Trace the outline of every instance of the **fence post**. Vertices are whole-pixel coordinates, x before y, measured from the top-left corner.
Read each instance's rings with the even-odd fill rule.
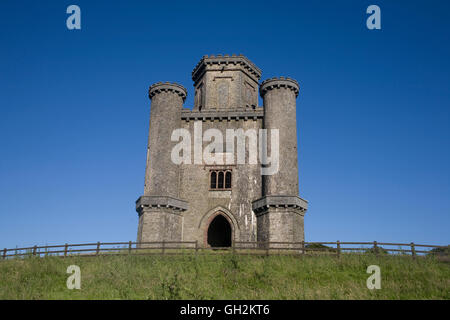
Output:
[[[195,254],[197,254],[198,250],[198,240],[196,240],[195,243]]]
[[[68,256],[67,255],[68,248],[68,244],[66,242],[64,249],[64,257]]]
[[[97,242],[96,255],[98,256],[100,252],[100,242]]]
[[[306,253],[305,247],[305,243],[303,240],[301,243],[301,249],[302,247],[301,253],[304,254]]]
[[[132,245],[132,241],[129,241],[129,248],[128,253],[131,254]]]
[[[413,242],[411,242],[411,251],[413,259],[417,258],[416,257],[415,246]]]
[[[341,249],[340,245],[340,241],[339,240],[335,243],[337,243],[337,253],[338,259],[340,257]]]
[[[378,255],[379,253],[378,250],[377,241],[374,241],[374,249],[375,255],[379,256]]]
[[[6,256],[7,248],[4,248],[3,253],[3,259],[6,259]]]
[[[269,256],[269,241],[266,241],[266,256]]]
[[[35,256],[37,252],[37,246],[35,245],[33,249],[33,256]]]
[[[232,241],[232,253],[234,256],[235,252],[235,241]]]
[[[163,239],[162,244],[162,253],[164,256],[165,252],[165,242]]]

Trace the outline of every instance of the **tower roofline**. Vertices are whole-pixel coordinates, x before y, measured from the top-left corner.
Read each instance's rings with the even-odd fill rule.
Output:
[[[162,92],[167,92],[167,91],[176,93],[177,94],[182,97],[183,101],[184,102],[187,96],[187,90],[181,85],[174,82],[157,82],[149,87],[149,91],[148,91],[150,100],[156,94]]]
[[[230,64],[235,66],[240,65],[245,69],[258,80],[261,78],[262,71],[252,62],[248,58],[241,54],[240,55],[232,54],[231,56],[227,54],[225,55],[217,54],[219,55],[204,55],[195,67],[192,72],[192,80],[195,82],[203,73],[203,69],[208,65],[215,65],[213,64],[229,66]]]
[[[298,82],[294,79],[287,77],[279,76],[281,77],[274,77],[263,81],[260,86],[260,93],[261,97],[263,97],[267,91],[277,88],[284,87],[290,89],[295,93],[296,97],[298,96],[299,92],[299,86]]]

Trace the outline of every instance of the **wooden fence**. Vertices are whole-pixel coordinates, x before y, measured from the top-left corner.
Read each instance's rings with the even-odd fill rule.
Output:
[[[14,257],[43,256],[57,256],[64,257],[77,255],[78,256],[98,256],[101,254],[156,254],[160,255],[169,254],[183,254],[190,253],[201,254],[210,251],[218,253],[253,254],[259,255],[280,254],[284,253],[295,254],[306,254],[317,253],[332,254],[338,256],[347,252],[372,252],[378,255],[386,253],[409,255],[414,258],[419,255],[424,255],[430,253],[432,249],[441,248],[448,251],[449,246],[428,245],[409,243],[380,243],[376,241],[372,242],[255,242],[242,242],[234,241],[231,247],[200,247],[197,241],[140,242],[130,242],[117,242],[73,244],[38,246],[8,249],[6,248],[2,250],[2,258],[6,259]]]

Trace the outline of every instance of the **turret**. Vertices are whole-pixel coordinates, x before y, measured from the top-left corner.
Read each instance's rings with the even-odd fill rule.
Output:
[[[298,195],[298,173],[297,150],[296,111],[296,99],[299,93],[299,86],[296,80],[288,78],[281,77],[266,80],[261,84],[260,91],[264,106],[264,128],[270,131],[274,129],[279,129],[279,169],[274,175],[263,175],[264,195]],[[268,154],[271,155],[271,146],[269,142],[268,149]]]
[[[180,128],[181,122],[181,110],[187,94],[186,89],[182,86],[175,83],[162,83],[160,82],[152,85],[149,89],[149,97],[151,101],[150,121],[149,132],[146,173],[144,195],[154,195],[158,196],[165,195],[173,197],[178,197],[179,166],[175,164],[171,161],[171,150],[170,146],[175,143],[170,141],[173,130]]]
[[[138,242],[171,241],[180,241],[182,237],[182,212],[188,209],[187,201],[179,199],[179,166],[174,163],[171,158],[171,147],[176,143],[171,141],[172,131],[181,127],[181,110],[187,94],[186,90],[183,86],[170,82],[163,83],[159,82],[149,87],[149,96],[151,103],[149,133],[144,194],[136,202],[136,210],[139,215]]]
[[[307,209],[307,202],[298,196],[299,191],[298,181],[297,146],[296,113],[296,99],[299,93],[299,86],[296,80],[282,77],[265,80],[260,87],[260,92],[264,105],[264,121],[263,125],[270,136],[272,130],[278,130],[279,134],[278,146],[272,145],[272,141],[268,138],[268,156],[273,155],[273,148],[278,147],[279,158],[278,163],[278,170],[269,175],[263,175],[263,197],[252,202],[252,208],[257,218],[257,240],[263,242],[299,242],[304,241],[304,215]],[[271,247],[278,247],[274,243]]]

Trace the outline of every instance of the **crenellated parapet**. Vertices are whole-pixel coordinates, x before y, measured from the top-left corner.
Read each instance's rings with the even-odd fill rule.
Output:
[[[261,77],[261,70],[246,57],[241,54],[240,55],[232,54],[231,56],[227,54],[223,55],[219,54],[217,55],[204,55],[193,70],[192,73],[192,80],[196,83],[200,79],[204,72],[208,68],[225,68],[229,69],[233,67],[241,67],[245,72],[258,82]]]
[[[284,77],[283,76],[279,77],[276,77],[268,79],[262,82],[261,86],[260,87],[260,93],[261,97],[265,97],[264,96],[267,92],[267,91],[271,90],[275,88],[286,88],[290,89],[294,92],[296,97],[298,96],[299,92],[299,85],[297,81],[288,77]]]
[[[241,107],[248,108],[256,108],[258,105],[258,83],[261,76],[261,70],[252,63],[249,59],[242,55],[213,55],[209,56],[205,55],[196,66],[192,72],[192,78],[194,82],[195,94],[194,105],[194,109],[201,111],[209,109],[233,109]]]
[[[183,101],[184,102],[187,96],[187,90],[181,85],[176,83],[166,82],[159,82],[150,86],[149,91],[149,98],[152,99],[155,95],[155,94],[163,92],[172,92],[182,97]]]
[[[264,111],[263,108],[250,109],[242,108],[236,109],[212,110],[199,111],[197,110],[182,109],[181,115],[181,119],[188,122],[191,121],[195,121],[199,120],[204,121],[212,121],[216,120],[223,121],[229,121],[233,120],[237,121],[242,120],[254,120],[263,119],[264,115]]]

